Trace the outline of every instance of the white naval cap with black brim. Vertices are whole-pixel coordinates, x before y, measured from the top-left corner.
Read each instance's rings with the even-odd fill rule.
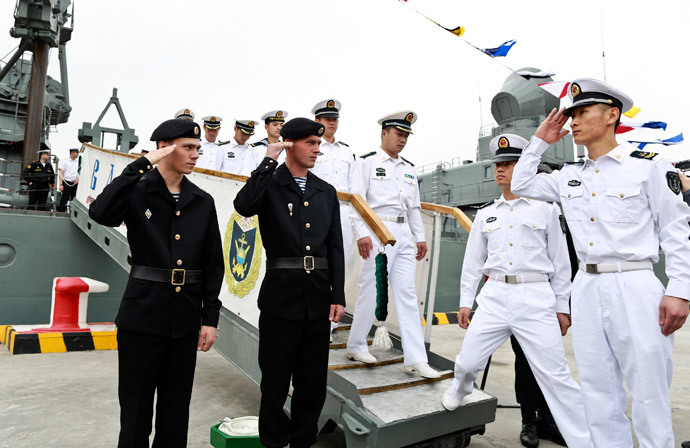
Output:
[[[500,134],[492,139],[490,143],[490,150],[493,156],[493,163],[519,160],[523,150],[528,144],[528,140],[520,136],[513,134]]]
[[[341,104],[339,100],[332,99],[321,101],[315,105],[313,107],[311,111],[315,118],[324,117],[328,117],[339,118],[339,112],[341,108]]]
[[[256,121],[252,120],[237,120],[236,118],[235,123],[237,128],[242,132],[247,135],[254,135],[255,133],[255,129]]]
[[[572,82],[568,94],[569,99],[572,101],[572,105],[565,109],[564,115],[571,116],[573,110],[578,107],[594,104],[603,104],[616,107],[620,110],[621,115],[631,109],[633,105],[632,99],[619,90],[603,82],[589,78],[581,78]]]
[[[382,126],[382,130],[388,127],[394,127],[399,130],[412,134],[412,130],[411,125],[417,121],[417,114],[412,111],[405,110],[403,111],[399,111],[385,116],[378,120],[378,123]]]

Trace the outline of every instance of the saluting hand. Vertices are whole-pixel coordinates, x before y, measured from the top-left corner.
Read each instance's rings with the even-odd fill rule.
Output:
[[[547,143],[552,144],[560,140],[569,133],[569,130],[561,130],[569,118],[563,114],[565,107],[558,111],[555,107],[546,119],[541,124],[534,135]]]
[[[273,158],[271,159],[277,160],[280,154],[284,148],[292,147],[292,142],[278,142],[269,144],[266,154],[266,157]]]
[[[471,309],[467,307],[461,307],[458,313],[458,323],[461,328],[466,329],[468,328],[469,324],[469,318],[471,314]]]
[[[147,158],[152,165],[156,163],[173,152],[176,148],[176,145],[172,145],[162,148],[151,151],[144,156]]]
[[[684,193],[690,189],[690,178],[682,173],[678,170],[675,170],[678,172],[681,182],[681,188],[683,193]]]
[[[660,305],[660,319],[659,323],[663,335],[668,336],[683,326],[689,314],[689,310],[688,301],[677,297],[664,295]]]

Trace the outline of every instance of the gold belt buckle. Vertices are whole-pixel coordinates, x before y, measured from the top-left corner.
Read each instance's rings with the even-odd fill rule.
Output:
[[[174,286],[181,286],[185,284],[186,270],[184,269],[174,269],[172,270],[171,279],[171,284]],[[176,274],[180,274],[181,273],[182,274],[182,278],[181,282],[176,282]]]
[[[315,269],[315,265],[314,258],[313,256],[305,256],[303,260],[303,266],[306,272],[307,271],[311,271]]]

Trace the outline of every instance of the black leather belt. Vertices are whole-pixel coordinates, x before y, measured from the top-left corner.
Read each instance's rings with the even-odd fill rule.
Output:
[[[306,256],[302,258],[270,258],[266,260],[266,269],[303,269],[306,271],[310,271],[316,269],[328,269],[328,260],[325,258],[315,258],[311,256]]]
[[[164,283],[168,283],[175,286],[180,286],[189,283],[200,283],[203,281],[202,270],[166,269],[142,266],[132,266],[129,277],[139,279]]]

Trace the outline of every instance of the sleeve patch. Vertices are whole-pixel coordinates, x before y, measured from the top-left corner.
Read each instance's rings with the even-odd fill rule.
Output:
[[[681,183],[679,175],[676,171],[668,171],[666,174],[667,184],[673,193],[677,195],[681,193]]]

